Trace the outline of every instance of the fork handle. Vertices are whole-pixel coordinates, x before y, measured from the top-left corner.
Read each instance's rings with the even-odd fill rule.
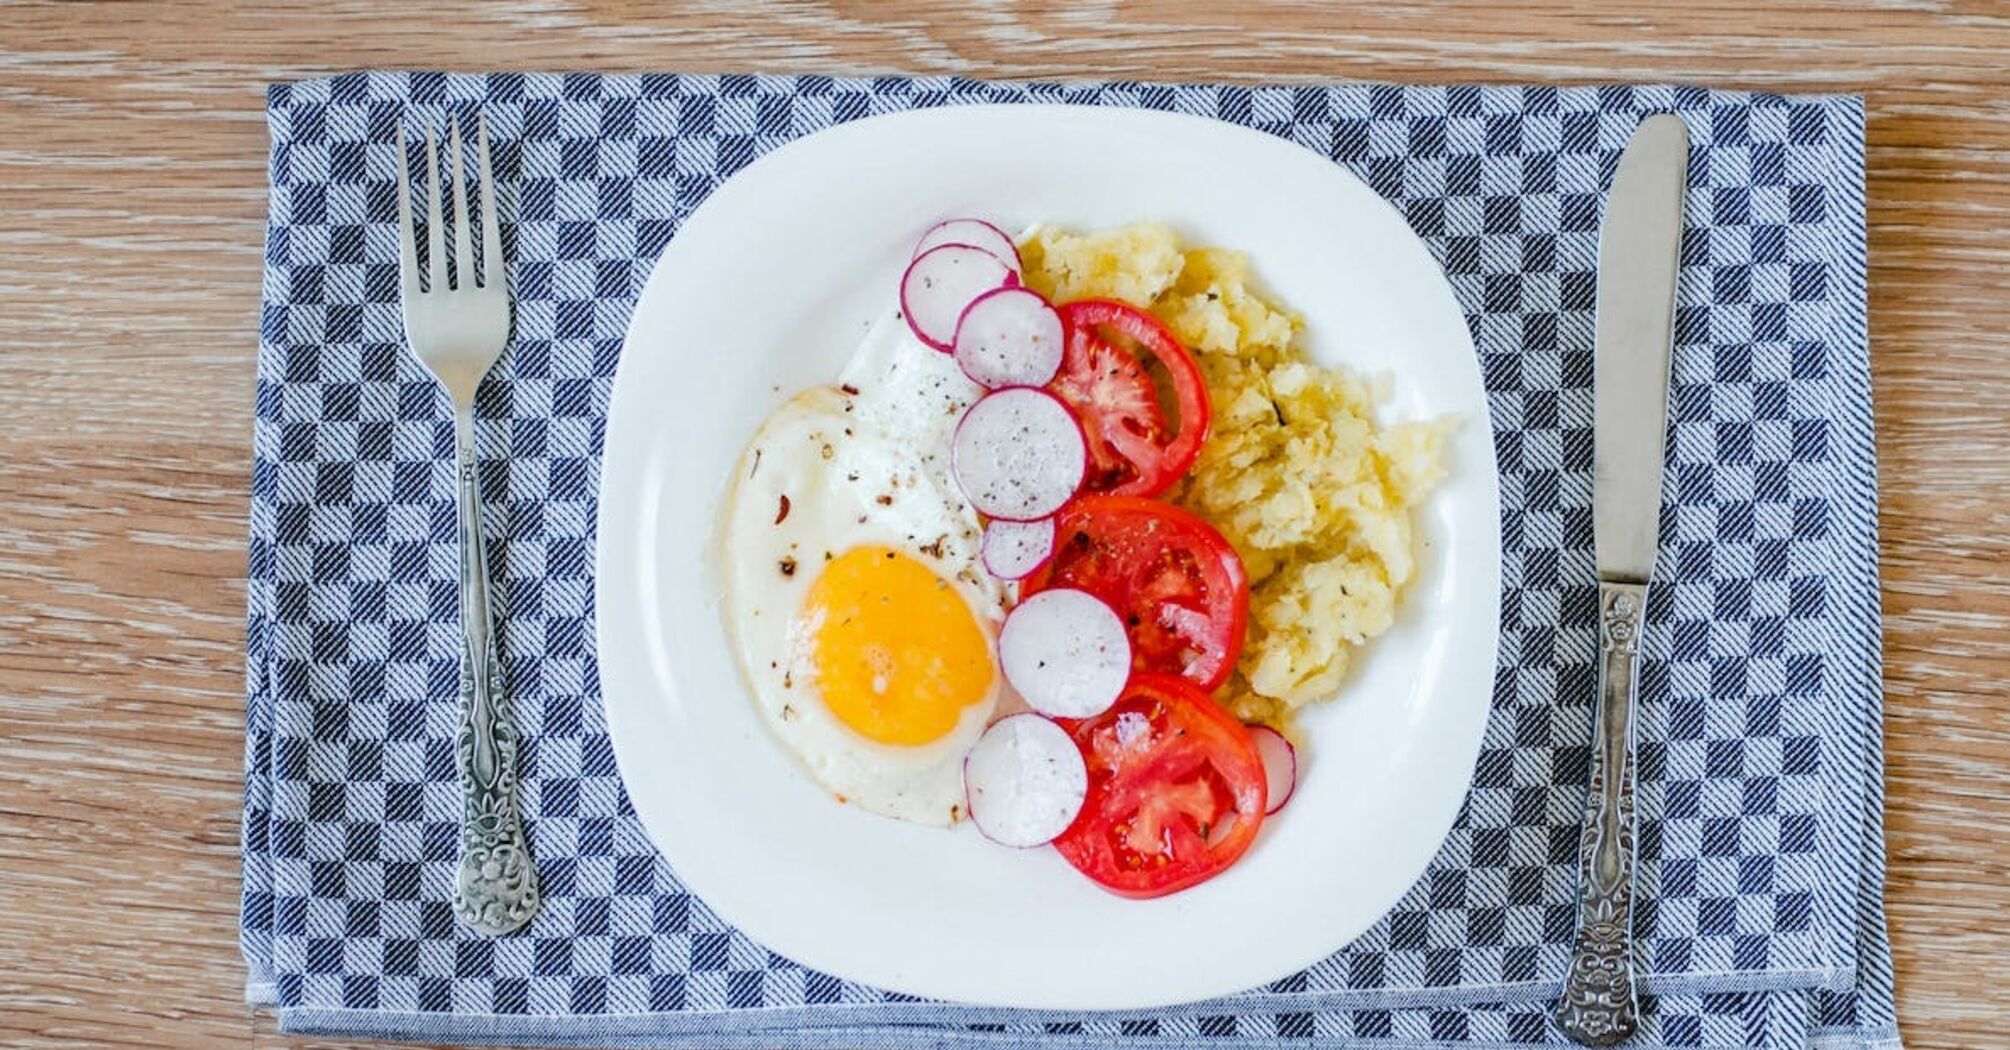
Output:
[[[1607,1047],[1627,1040],[1637,1028],[1638,1016],[1631,930],[1635,841],[1634,790],[1635,786],[1634,719],[1638,646],[1648,591],[1644,584],[1601,580],[1599,692],[1591,760],[1590,791],[1580,845],[1579,922],[1556,1024],[1568,1037],[1585,1046]]]
[[[454,909],[461,922],[486,935],[504,935],[524,925],[539,910],[540,892],[519,810],[517,766],[520,737],[502,682],[490,617],[487,562],[480,520],[480,501],[471,409],[461,408],[456,412],[456,455],[461,607],[464,642],[460,680],[460,720],[457,738],[457,757],[464,797],[460,865],[455,887]]]

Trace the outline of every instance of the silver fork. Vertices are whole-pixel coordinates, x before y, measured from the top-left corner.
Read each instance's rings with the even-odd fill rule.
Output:
[[[539,910],[540,892],[517,802],[517,761],[520,739],[501,681],[492,630],[474,441],[474,401],[479,382],[507,345],[510,309],[485,124],[478,116],[479,193],[482,210],[482,277],[476,281],[458,122],[450,122],[449,149],[454,165],[452,189],[456,284],[450,288],[435,135],[427,129],[428,281],[420,285],[403,127],[398,128],[398,181],[402,244],[400,264],[403,319],[410,348],[448,392],[454,404],[463,653],[457,756],[464,794],[460,864],[453,902],[459,920],[484,934],[503,935],[523,926]]]

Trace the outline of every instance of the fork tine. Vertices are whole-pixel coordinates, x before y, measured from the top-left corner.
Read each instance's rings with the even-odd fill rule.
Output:
[[[433,293],[447,292],[444,232],[437,157],[437,143],[434,129],[429,125],[427,129],[426,156],[427,181],[426,192],[429,222],[428,241],[429,250],[428,269],[428,290]]]
[[[452,161],[452,192],[454,239],[454,261],[457,289],[472,290],[476,286],[467,197],[467,185],[465,176],[462,143],[458,119],[449,119],[449,149]]]
[[[498,214],[495,203],[489,144],[484,117],[477,115],[479,194],[482,216],[482,288],[503,288],[505,269],[503,261]]]
[[[397,194],[400,243],[400,273],[401,293],[404,300],[408,301],[420,294],[416,250],[416,229],[413,222],[410,198],[409,175],[409,155],[404,127],[401,120],[397,128]]]

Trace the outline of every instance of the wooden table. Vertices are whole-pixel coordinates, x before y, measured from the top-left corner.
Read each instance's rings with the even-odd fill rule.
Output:
[[[242,629],[252,386],[265,195],[263,84],[357,67],[962,73],[981,76],[1572,82],[1674,80],[1792,91],[1864,91],[1868,98],[1871,323],[1881,471],[1892,919],[1904,1032],[1914,1048],[2001,1045],[2010,1002],[2010,728],[2010,571],[2010,449],[2010,3],[1706,0],[1486,5],[1390,0],[1370,5],[1087,0],[1041,5],[949,0],[793,4],[502,2],[412,16],[409,4],[327,0],[314,3],[0,5],[0,1043],[197,1047],[286,1043],[242,1005],[235,931],[243,700]]]

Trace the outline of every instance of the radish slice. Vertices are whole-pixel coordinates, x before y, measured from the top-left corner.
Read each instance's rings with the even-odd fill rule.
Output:
[[[986,517],[1017,521],[1033,521],[1051,515],[1073,496],[1082,481],[1087,463],[1086,443],[1079,423],[1064,403],[1043,390],[1027,387],[1011,387],[989,393],[967,409],[952,439],[952,472],[969,503]]]
[[[988,570],[1000,579],[1015,580],[1024,578],[1046,563],[1052,554],[1056,526],[1050,517],[1031,522],[1018,522],[999,519],[991,521],[986,527],[982,543],[982,558]]]
[[[925,251],[910,263],[901,280],[900,299],[903,313],[911,330],[925,344],[947,353],[951,350],[958,320],[971,301],[985,292],[1017,282],[1016,272],[987,250],[963,244],[946,244]]]
[[[999,662],[1007,680],[1035,711],[1058,718],[1086,718],[1105,712],[1120,696],[1131,672],[1132,652],[1123,621],[1109,605],[1085,591],[1064,588],[1039,592],[1017,605],[1005,619],[998,641]]]
[[[934,248],[948,244],[962,244],[984,250],[1016,272],[1021,269],[1021,260],[1014,240],[1000,228],[989,222],[973,218],[957,218],[943,221],[928,229],[917,243],[914,253],[916,257]]]
[[[967,376],[980,385],[992,389],[1009,386],[1043,386],[1055,376],[1062,362],[1064,331],[1060,315],[1039,293],[1016,285],[985,292],[970,302],[957,323],[952,354]]]
[[[1088,780],[1083,756],[1065,730],[1053,722],[1036,714],[1021,713],[998,720],[982,734],[965,757],[964,774],[968,808],[972,821],[988,839],[1011,848],[1028,848],[1048,843],[1069,827],[1083,806]]]
[[[1294,748],[1280,733],[1266,726],[1251,726],[1250,732],[1261,758],[1266,775],[1268,803],[1265,814],[1274,814],[1284,806],[1295,790],[1297,762]]]

